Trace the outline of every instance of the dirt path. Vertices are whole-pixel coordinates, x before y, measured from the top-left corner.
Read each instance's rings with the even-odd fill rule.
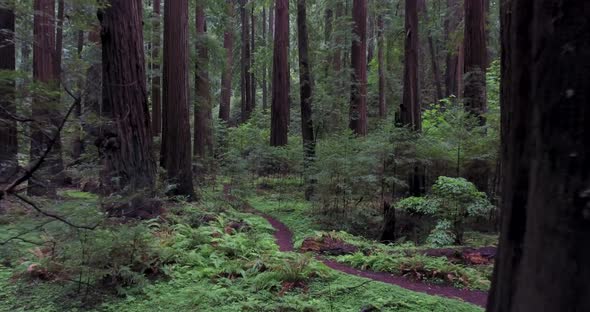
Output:
[[[364,270],[360,270],[334,261],[318,257],[325,265],[333,269],[344,273],[361,277],[389,284],[396,285],[409,290],[431,295],[463,300],[464,301],[481,307],[485,307],[487,300],[487,292],[461,289],[449,286],[434,285],[416,281],[401,276],[397,276],[384,272],[376,272]],[[271,216],[255,209],[246,203],[244,209],[247,212],[255,214],[264,218],[270,223],[275,230],[275,240],[281,252],[286,252],[295,251],[293,244],[293,234],[287,226]],[[228,198],[232,198],[229,194],[229,188],[225,187],[224,192]]]

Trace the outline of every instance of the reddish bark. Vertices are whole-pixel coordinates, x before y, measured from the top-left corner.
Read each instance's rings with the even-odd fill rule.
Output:
[[[175,186],[169,194],[187,196],[191,199],[195,197],[192,178],[191,143],[191,136],[189,116],[189,77],[188,14],[188,0],[170,0],[166,2],[164,17],[164,44],[163,85],[164,129],[163,134],[166,138],[165,149],[165,165],[168,183]]]
[[[352,80],[351,105],[350,103],[349,127],[354,133],[364,137],[367,133],[367,60],[366,56],[367,50],[367,0],[353,0],[353,33],[356,37],[352,43],[351,54]]]
[[[139,192],[152,193],[154,186],[156,169],[152,149],[152,142],[147,97],[145,66],[143,43],[142,17],[138,13],[141,9],[141,3],[137,1],[121,1],[111,0],[109,6],[98,13],[101,24],[101,33],[103,76],[104,81],[103,86],[102,117],[107,118],[110,122],[104,126],[97,141],[103,166],[101,174],[101,183],[104,191],[122,193],[129,195]],[[141,206],[133,209],[142,210]]]
[[[240,14],[241,18],[242,26],[241,32],[242,50],[241,85],[241,121],[245,122],[250,118],[251,112],[252,94],[250,68],[251,63],[250,38],[249,16],[246,11],[246,0],[241,0]]]
[[[63,167],[61,139],[56,131],[61,120],[60,113],[56,106],[58,99],[53,96],[43,97],[38,95],[33,99],[32,114],[38,122],[31,124],[31,145],[30,154],[32,160],[39,158],[53,137],[57,134],[58,138],[55,143],[49,156],[45,161],[41,169],[36,172],[31,182],[31,186],[28,190],[28,195],[55,195],[55,187],[63,182]],[[51,89],[55,89],[58,84],[58,78],[56,72],[54,52],[55,52],[55,23],[54,25],[55,0],[35,0],[34,5],[35,12],[34,21],[34,36],[35,42],[33,52],[33,79]]]
[[[0,184],[8,183],[15,173],[18,166],[17,158],[18,146],[16,121],[10,117],[16,113],[15,96],[15,81],[2,81],[0,84]],[[16,69],[14,37],[15,25],[15,15],[13,10],[6,8],[0,8],[0,70],[14,71]]]
[[[449,45],[446,58],[445,85],[446,85],[446,96],[454,95],[458,97],[462,96],[462,91],[464,64],[463,40],[457,40],[457,31],[460,23],[463,18],[463,5],[456,0],[447,0],[447,5],[448,15],[445,21],[445,38]]]
[[[464,98],[465,108],[470,112],[481,119],[482,124],[485,123],[482,115],[486,112],[487,108],[486,101],[486,78],[487,55],[485,25],[485,5],[484,0],[465,1],[465,26],[464,39],[465,67],[464,71],[465,75]]]
[[[405,51],[403,100],[400,109],[400,121],[403,126],[408,126],[417,131],[421,130],[421,105],[420,101],[418,72],[419,44],[418,12],[416,1],[406,1],[405,14]]]
[[[290,83],[288,57],[289,35],[289,5],[288,0],[277,0],[275,3],[275,31],[274,42],[273,65],[273,75],[271,115],[271,129],[270,146],[282,146],[288,144],[289,106],[289,97]]]

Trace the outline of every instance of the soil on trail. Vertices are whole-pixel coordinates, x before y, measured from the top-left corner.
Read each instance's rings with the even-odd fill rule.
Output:
[[[357,269],[338,262],[317,256],[317,258],[330,268],[344,273],[398,286],[409,290],[427,294],[461,300],[482,307],[486,307],[487,297],[487,292],[471,290],[460,289],[450,286],[435,285],[417,281],[401,276],[396,276],[386,272],[377,272]],[[255,209],[247,203],[244,203],[243,210],[250,213],[255,214],[264,218],[270,223],[275,230],[275,240],[281,252],[288,252],[295,251],[293,243],[293,235],[289,228],[284,224],[271,216]],[[229,186],[224,186],[224,195],[230,200],[234,201],[236,198],[231,195]]]

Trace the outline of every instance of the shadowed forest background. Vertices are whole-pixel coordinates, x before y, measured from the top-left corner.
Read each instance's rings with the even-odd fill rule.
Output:
[[[583,1],[559,0],[0,0],[0,311],[484,311],[590,311],[590,109],[590,6]]]

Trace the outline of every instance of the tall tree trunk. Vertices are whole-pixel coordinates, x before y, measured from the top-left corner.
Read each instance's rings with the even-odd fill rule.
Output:
[[[74,161],[77,161],[80,157],[84,150],[84,141],[82,129],[83,124],[82,121],[82,95],[83,83],[83,79],[79,79],[77,83],[78,87],[78,97],[76,100],[76,107],[74,111],[75,117],[78,124],[75,130],[75,135],[72,142],[72,157]],[[81,59],[84,46],[84,31],[80,29],[77,33],[77,50],[78,58]]]
[[[288,130],[290,115],[289,97],[290,91],[290,82],[288,53],[289,41],[289,0],[277,0],[275,3],[275,34],[274,39],[272,93],[271,116],[271,129],[270,146],[282,146],[288,144]]]
[[[344,37],[339,33],[333,37],[335,47],[333,49],[332,60],[331,62],[334,73],[339,73],[342,69],[342,58],[343,60],[342,46],[344,43]],[[335,11],[335,23],[341,20],[345,13],[344,6],[341,0],[336,0]]]
[[[457,32],[462,19],[463,19],[463,11],[462,4],[457,0],[447,0],[447,6],[448,14],[445,20],[445,39],[449,44],[447,49],[445,79],[446,91],[446,96],[454,95],[458,97],[462,96],[462,89],[464,65],[463,38],[458,39]]]
[[[189,77],[188,14],[188,0],[168,0],[165,5],[164,16],[164,52],[163,75],[163,102],[164,112],[163,116],[165,129],[163,133],[166,137],[165,162],[168,183],[176,186],[169,194],[187,196],[191,199],[195,197],[192,178],[191,143],[191,136],[189,116]]]
[[[28,195],[47,195],[52,196],[56,195],[55,187],[63,182],[63,167],[61,138],[57,130],[62,117],[57,106],[58,98],[51,96],[42,98],[37,94],[33,100],[32,111],[33,117],[39,121],[31,125],[31,147],[30,152],[31,160],[37,159],[45,150],[50,141],[55,137],[58,137],[49,156],[40,170],[38,170],[31,181],[31,186],[28,190]],[[55,23],[54,25],[55,0],[35,0],[34,33],[35,42],[33,52],[33,78],[51,89],[57,89],[58,79],[56,72],[54,53],[55,49]]]
[[[300,84],[300,100],[301,112],[302,132],[304,155],[305,176],[306,186],[305,197],[308,201],[313,197],[315,181],[310,177],[310,166],[315,157],[315,144],[314,131],[312,117],[312,80],[311,67],[308,54],[309,47],[308,40],[306,10],[306,0],[297,0],[297,19],[298,41],[299,62]]]
[[[17,130],[16,120],[11,117],[16,113],[15,96],[15,82],[12,80],[4,80],[0,82],[0,184],[8,183],[16,172],[18,166],[17,155],[18,151]],[[14,39],[15,23],[15,15],[13,9],[9,8],[0,8],[0,71],[16,71],[16,65]]]
[[[56,23],[55,51],[54,56],[55,58],[54,62],[55,68],[55,72],[58,78],[58,84],[61,79],[62,68],[61,70],[62,65],[63,45],[63,29],[65,9],[64,6],[64,0],[58,0],[57,16]]]
[[[152,67],[153,75],[151,80],[152,100],[152,136],[160,136],[162,127],[162,108],[161,89],[160,64],[160,53],[161,31],[160,24],[161,26],[161,4],[160,0],[153,0],[153,18],[152,25],[153,29],[152,42]]]
[[[485,123],[483,116],[487,109],[486,102],[486,72],[487,56],[485,26],[485,7],[484,0],[465,1],[465,31],[464,35],[465,41],[465,85],[464,96],[465,106],[468,111],[481,119],[482,123]]]
[[[91,63],[86,74],[86,79],[82,99],[84,108],[83,110],[85,115],[89,116],[84,119],[83,128],[87,135],[84,139],[85,144],[95,144],[96,139],[100,137],[100,129],[105,128],[103,127],[102,112],[102,91],[103,87],[102,66],[101,60],[96,60]],[[94,29],[88,33],[88,42],[100,47],[101,43],[100,33],[98,29]],[[99,121],[90,123],[85,121],[94,119]]]
[[[486,46],[485,19],[485,0],[475,0],[465,2],[465,78],[464,101],[466,110],[471,114],[479,119],[480,125],[486,124],[484,115],[487,110],[486,80],[487,52]],[[465,177],[471,181],[482,191],[488,191],[488,180],[490,173],[489,165],[484,160],[476,159],[468,162],[465,171]]]
[[[409,126],[416,131],[421,131],[421,105],[420,100],[418,72],[419,64],[419,26],[417,5],[416,1],[406,1],[405,16],[405,43],[403,99],[400,109],[400,123],[405,126]]]
[[[262,71],[263,75],[262,80],[262,99],[263,103],[262,104],[263,112],[266,112],[268,105],[268,90],[267,83],[268,70],[265,62],[263,62],[263,66]],[[267,29],[266,25],[267,21],[266,13],[266,9],[267,8],[263,7],[262,16],[262,41],[265,46],[270,46],[269,41],[267,38]]]
[[[255,29],[256,19],[254,13],[254,5],[252,5],[251,12],[251,34],[250,63],[250,69],[251,73],[250,74],[251,96],[251,100],[249,110],[251,113],[256,107],[256,82],[254,70],[254,65],[255,61],[254,57],[255,47]]]
[[[367,133],[367,60],[366,56],[367,50],[367,0],[353,0],[353,34],[356,36],[352,43],[351,54],[352,80],[351,85],[352,85],[349,128],[356,134],[364,137]]]
[[[198,37],[197,42],[197,59],[195,77],[196,103],[194,109],[194,154],[197,158],[202,159],[213,154],[212,129],[212,123],[211,116],[212,112],[211,105],[210,87],[208,69],[208,49],[205,42],[206,30],[206,19],[203,4],[199,3],[196,8],[196,32]]]
[[[590,227],[588,186],[590,182],[590,129],[588,104],[590,100],[590,78],[587,73],[590,63],[590,26],[587,3],[583,1],[541,0],[537,1],[504,1],[501,8],[502,34],[502,174],[503,178],[502,197],[502,231],[488,307],[490,312],[533,311],[590,311],[590,251],[587,247],[590,242]]]
[[[103,165],[101,177],[102,187],[109,192],[116,192],[131,195],[138,193],[152,193],[154,188],[156,168],[152,148],[152,141],[147,96],[145,65],[143,45],[142,17],[138,14],[141,9],[141,1],[123,1],[111,0],[108,7],[98,13],[101,26],[101,34],[103,74],[103,98],[101,112],[103,116],[110,119],[110,123],[104,126],[97,141]],[[134,209],[143,209],[141,206]]]
[[[230,119],[231,99],[232,93],[232,78],[233,56],[233,32],[232,27],[233,11],[233,0],[226,0],[226,5],[227,21],[225,26],[224,39],[224,47],[226,54],[226,62],[225,62],[222,76],[220,101],[219,118],[229,124]]]
[[[432,69],[435,88],[435,103],[436,103],[443,98],[442,83],[441,85],[440,70],[438,60],[438,54],[434,43],[434,39],[430,30],[429,29],[427,38],[430,56],[431,56],[431,63]],[[429,20],[427,4],[426,4],[425,0],[420,0],[422,8],[421,7],[424,18],[424,20],[427,24]]]
[[[242,27],[241,39],[242,43],[242,52],[241,81],[241,121],[245,122],[250,118],[251,112],[252,90],[251,86],[250,63],[251,65],[250,38],[249,15],[246,10],[246,0],[241,0],[240,6],[240,11]]]
[[[379,80],[378,85],[378,98],[379,118],[386,118],[387,114],[386,97],[386,77],[385,70],[386,72],[385,63],[385,52],[384,21],[383,14],[379,14],[377,22],[377,33],[378,73]]]

